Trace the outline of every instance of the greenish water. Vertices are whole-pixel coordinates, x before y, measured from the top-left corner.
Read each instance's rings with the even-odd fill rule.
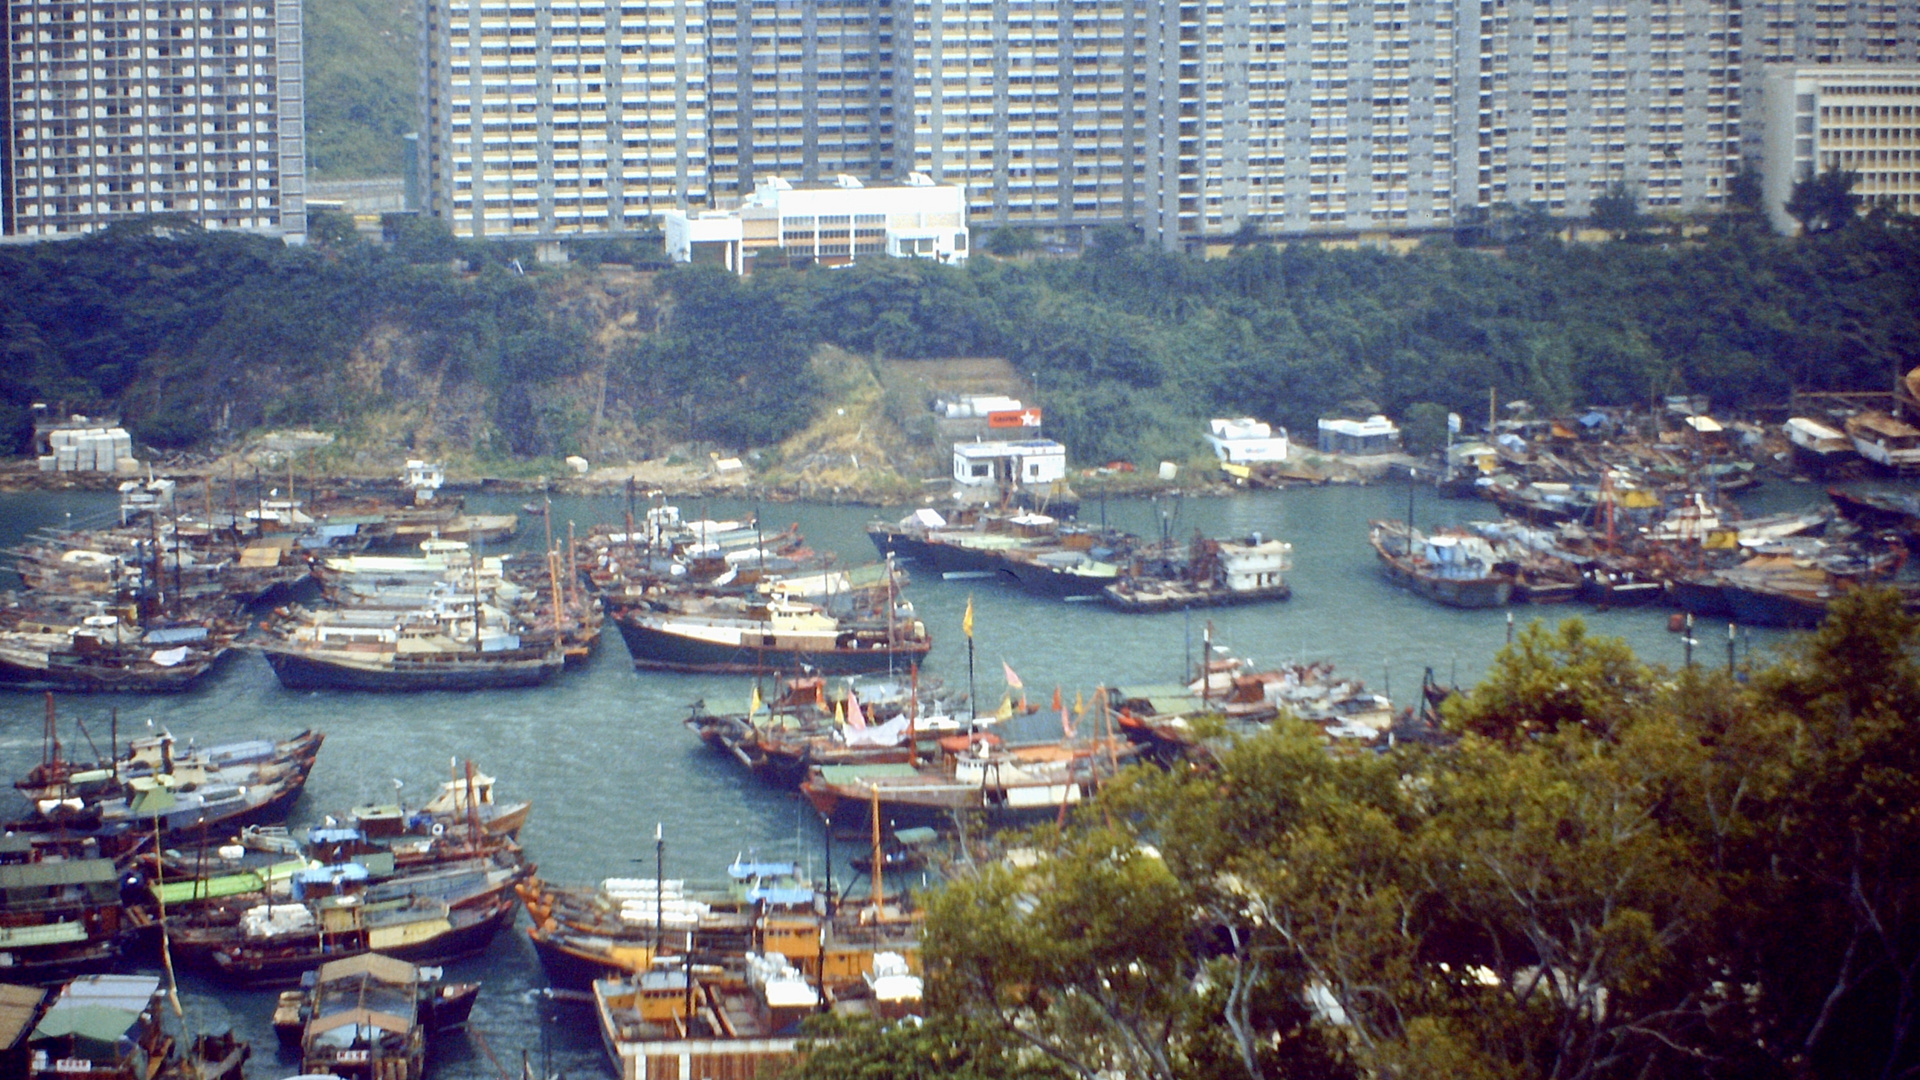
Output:
[[[595,660],[544,688],[481,694],[374,695],[285,691],[259,656],[239,655],[191,694],[165,697],[69,697],[59,702],[63,718],[79,717],[104,744],[110,709],[118,709],[122,733],[153,724],[204,744],[316,727],[328,740],[292,823],[304,826],[353,805],[392,799],[395,779],[410,802],[425,799],[448,774],[450,758],[469,757],[500,780],[502,799],[531,798],[536,806],[522,841],[545,879],[566,882],[651,873],[653,826],[665,827],[667,876],[716,881],[736,852],[820,862],[820,827],[798,798],[760,788],[704,749],[680,722],[694,700],[745,710],[749,679],[635,672],[611,628]],[[1322,658],[1409,703],[1426,667],[1465,686],[1480,677],[1507,637],[1506,612],[1442,609],[1385,583],[1365,539],[1368,519],[1406,514],[1406,487],[1304,489],[1221,499],[1113,502],[1103,510],[1109,523],[1143,535],[1158,535],[1164,515],[1174,536],[1263,533],[1295,544],[1294,598],[1281,604],[1145,617],[1035,598],[986,582],[916,577],[907,593],[937,639],[925,673],[962,687],[968,677],[961,615],[974,597],[977,682],[983,701],[997,701],[1004,687],[1000,663],[1011,664],[1036,699],[1114,684],[1178,680],[1211,619],[1215,642],[1260,664]],[[578,1006],[545,1006],[534,994],[544,983],[521,926],[449,974],[486,981],[468,1036],[436,1051],[431,1075],[446,1080],[499,1076],[482,1043],[513,1077],[524,1049],[539,1065],[547,1038],[555,1067],[577,1078],[607,1072],[590,1015]],[[202,1029],[238,1028],[257,1048],[250,1076],[271,1078],[295,1074],[298,1062],[276,1061],[270,1025],[272,993],[235,993],[191,976],[185,986],[190,1021]],[[814,548],[853,563],[875,558],[862,526],[903,512],[799,504],[764,505],[769,529],[797,521]],[[1596,632],[1623,637],[1646,660],[1678,666],[1684,654],[1663,609],[1603,611],[1569,606],[1513,609],[1517,621],[1582,616]],[[106,517],[113,503],[104,496],[0,495],[0,546],[38,526]],[[40,694],[0,694],[0,776],[14,779],[39,759],[43,707]],[[560,498],[552,504],[555,527],[620,521],[622,499]],[[1421,527],[1493,515],[1489,504],[1438,500],[1422,491],[1414,514]],[[1754,502],[1756,512],[1820,502],[1818,488],[1773,484]],[[751,514],[750,503],[683,502],[684,515],[723,518]],[[1725,629],[1711,625],[1700,632],[1702,663],[1725,663]],[[1019,720],[1030,737],[1057,735],[1057,722],[1043,715]],[[475,510],[517,510],[521,499],[475,497]],[[543,525],[532,517],[518,546],[539,549]],[[1756,630],[1745,644],[1759,654],[1781,636]],[[1082,507],[1082,520],[1098,521],[1104,507],[1094,500]],[[4,795],[7,817],[25,811],[17,796]]]

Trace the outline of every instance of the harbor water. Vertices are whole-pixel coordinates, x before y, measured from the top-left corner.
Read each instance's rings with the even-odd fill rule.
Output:
[[[696,700],[718,711],[745,711],[751,678],[636,672],[611,626],[594,660],[543,688],[469,694],[391,695],[284,691],[261,656],[239,653],[191,692],[176,696],[69,696],[57,701],[66,752],[91,756],[88,735],[104,754],[113,712],[121,738],[163,728],[201,745],[316,727],[328,738],[291,823],[300,828],[359,804],[425,801],[462,758],[498,779],[501,800],[535,803],[521,840],[543,879],[568,883],[653,875],[655,823],[663,826],[667,877],[718,882],[735,854],[796,860],[820,873],[823,847],[819,820],[798,796],[760,788],[730,761],[709,753],[681,723]],[[1324,659],[1403,706],[1414,701],[1424,671],[1466,687],[1481,677],[1508,636],[1507,610],[1451,610],[1387,584],[1366,541],[1368,520],[1406,516],[1408,488],[1389,486],[1300,489],[1224,498],[1086,501],[1079,516],[1149,537],[1262,535],[1294,544],[1293,598],[1285,603],[1145,616],[1032,597],[993,583],[916,575],[906,593],[936,639],[922,676],[965,688],[969,674],[961,615],[973,598],[976,687],[984,711],[1000,703],[1009,666],[1043,710],[1018,721],[1015,736],[1058,737],[1058,718],[1043,709],[1057,685],[1067,700],[1102,685],[1176,682],[1199,657],[1207,625],[1217,646],[1258,666]],[[429,1074],[440,1080],[520,1076],[522,1054],[572,1078],[609,1075],[589,1008],[547,1001],[522,917],[485,955],[450,969],[451,977],[485,981],[468,1034],[447,1039],[433,1054]],[[298,1072],[297,1062],[279,1058],[269,1023],[274,993],[229,991],[204,975],[182,974],[188,1022],[197,1030],[236,1029],[256,1047],[249,1076],[274,1079]],[[759,508],[769,532],[795,521],[814,549],[852,565],[875,559],[863,525],[905,513],[857,507],[770,503]],[[1678,667],[1684,659],[1682,635],[1668,633],[1666,608],[1606,611],[1572,605],[1511,609],[1517,623],[1580,616],[1597,633],[1623,637],[1644,660]],[[113,513],[110,495],[0,494],[0,545],[13,545],[34,527],[101,523]],[[0,693],[0,776],[21,777],[41,755],[44,706],[41,694]],[[554,530],[620,523],[627,509],[624,499],[569,497],[552,502]],[[1425,488],[1415,495],[1414,518],[1421,528],[1496,515],[1488,503],[1438,500]],[[1775,482],[1760,490],[1756,513],[1822,503],[1818,489]],[[742,518],[756,511],[750,502],[682,501],[684,517]],[[1726,664],[1726,625],[1698,627],[1695,662]],[[1783,636],[1758,630],[1739,634],[1741,655],[1762,658]],[[480,512],[514,512],[522,499],[474,496],[468,506]],[[539,550],[544,522],[524,515],[518,549]],[[0,795],[8,819],[25,814],[24,799]]]

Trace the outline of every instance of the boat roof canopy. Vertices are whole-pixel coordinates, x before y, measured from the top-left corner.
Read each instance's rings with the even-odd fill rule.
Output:
[[[415,965],[377,953],[366,953],[354,957],[330,962],[321,966],[316,976],[316,984],[323,983],[361,973],[366,973],[384,982],[399,984],[410,984],[418,981],[418,971]]]

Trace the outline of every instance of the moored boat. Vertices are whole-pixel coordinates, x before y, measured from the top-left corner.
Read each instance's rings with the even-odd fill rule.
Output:
[[[1511,599],[1515,576],[1496,561],[1492,547],[1484,538],[1468,534],[1442,533],[1427,536],[1401,522],[1373,521],[1370,538],[1387,579],[1445,605],[1464,608],[1502,607]]]
[[[1784,425],[1796,463],[1816,477],[1825,477],[1859,461],[1859,453],[1846,433],[1807,417],[1790,417]]]
[[[1102,598],[1108,606],[1128,613],[1146,613],[1283,600],[1292,595],[1285,576],[1291,569],[1292,544],[1254,534],[1244,540],[1215,540],[1196,537],[1183,561],[1156,568],[1156,574],[1143,565],[1104,588]]]
[[[1884,412],[1869,410],[1850,417],[1845,421],[1845,430],[1859,454],[1870,463],[1883,470],[1898,473],[1920,471],[1920,429]]]
[[[274,1013],[274,1026],[282,1046],[300,1051],[304,1069],[312,1073],[369,1080],[400,1080],[421,1075],[428,1046],[435,1034],[465,1025],[481,985],[446,981],[440,968],[421,968],[375,952],[325,964],[303,980],[303,989],[283,992]]]
[[[922,660],[931,649],[931,635],[905,604],[894,617],[882,619],[841,619],[825,614],[814,605],[777,599],[759,603],[686,605],[676,610],[628,609],[616,621],[636,668],[679,671],[756,673],[797,670],[804,667],[830,676],[904,669],[909,663]]]

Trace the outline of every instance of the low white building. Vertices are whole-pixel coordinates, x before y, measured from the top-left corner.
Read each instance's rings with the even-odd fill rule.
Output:
[[[1795,183],[1825,172],[1843,169],[1859,175],[1853,193],[1861,197],[1863,210],[1877,203],[1909,215],[1920,209],[1920,171],[1916,170],[1915,147],[1920,145],[1920,66],[1872,63],[1848,65],[1768,65],[1765,70],[1759,120],[1762,136],[1761,170],[1764,206],[1775,231],[1791,235],[1800,225],[1785,209]]]
[[[675,262],[719,265],[737,274],[742,273],[744,230],[742,219],[736,213],[724,211],[704,211],[692,215],[676,210],[663,214],[663,237],[666,254]]]
[[[670,211],[663,216],[667,255],[680,263],[710,259],[741,274],[749,272],[754,254],[775,249],[828,266],[848,265],[865,257],[925,258],[948,263],[966,262],[971,248],[964,186],[936,183],[923,174],[915,173],[904,184],[868,187],[853,177],[841,176],[832,185],[801,188],[777,178],[759,185],[736,210],[701,212]]]
[[[1064,445],[1054,440],[1024,440],[1019,441],[958,443],[954,444],[953,479],[958,484],[969,487],[1046,485],[1063,481],[1066,473]]]
[[[1342,418],[1318,420],[1320,452],[1367,456],[1395,453],[1401,449],[1401,433],[1397,426],[1383,415],[1376,414],[1364,420]]]
[[[1249,417],[1234,419],[1212,419],[1206,439],[1220,461],[1237,465],[1266,462],[1283,462],[1288,459],[1290,450],[1288,434],[1284,428],[1277,428]]]

